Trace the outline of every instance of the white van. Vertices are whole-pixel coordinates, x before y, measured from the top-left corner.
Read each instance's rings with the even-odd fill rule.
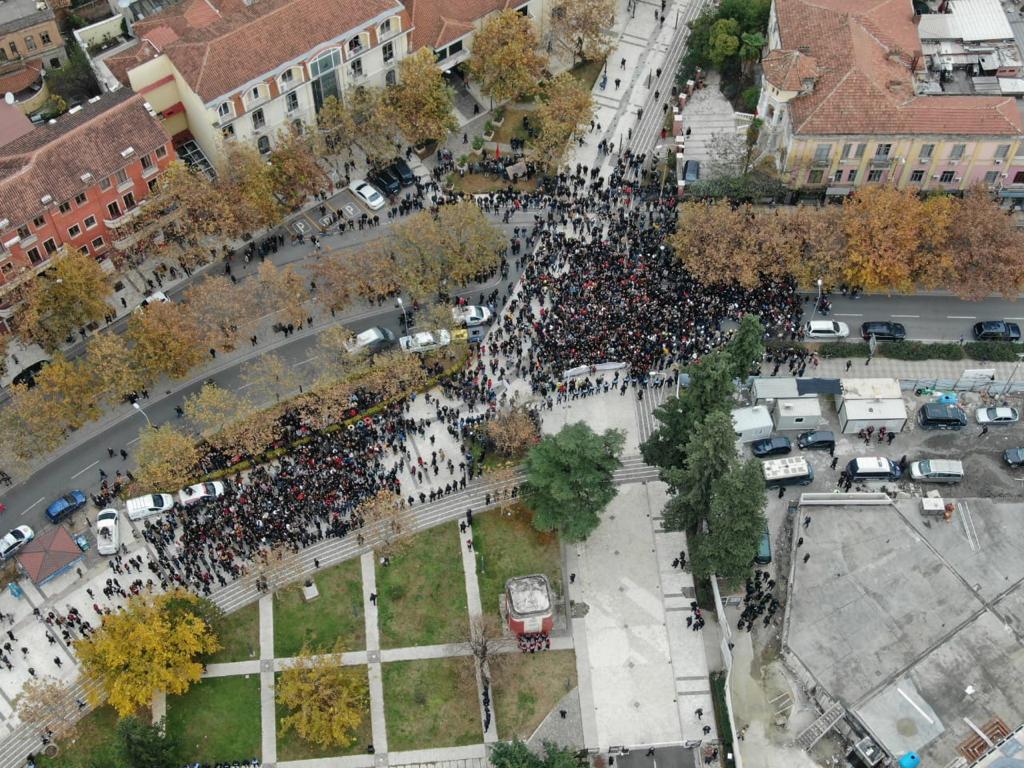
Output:
[[[959,483],[964,477],[963,463],[958,460],[932,459],[923,459],[910,463],[909,470],[911,479],[915,481],[952,484]]]
[[[788,457],[780,459],[764,461],[762,465],[766,488],[776,488],[793,485],[808,485],[813,481],[814,477],[813,469],[803,457]]]
[[[172,494],[166,493],[155,493],[130,499],[126,503],[126,511],[130,520],[139,520],[150,516],[168,511],[174,506],[174,499]]]

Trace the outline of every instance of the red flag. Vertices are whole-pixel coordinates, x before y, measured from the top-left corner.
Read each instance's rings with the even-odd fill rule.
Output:
[[[500,147],[496,145],[495,154],[495,159],[500,159]]]

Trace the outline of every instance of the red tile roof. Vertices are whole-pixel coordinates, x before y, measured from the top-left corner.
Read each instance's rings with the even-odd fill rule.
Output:
[[[405,0],[405,5],[409,9],[414,29],[412,37],[412,51],[421,47],[440,48],[472,31],[476,20],[481,19],[490,13],[516,7],[523,4],[524,0],[430,0]]]
[[[803,88],[804,82],[817,76],[817,64],[813,57],[807,56],[798,51],[779,49],[768,53],[762,60],[762,68],[765,79],[771,84],[784,91],[799,91]]]
[[[814,90],[789,102],[795,134],[917,134],[1024,135],[1024,124],[1014,98],[973,96],[915,95],[913,70],[923,67],[911,0],[774,0],[782,49],[769,53],[768,82],[791,75],[792,67],[785,69],[782,54],[794,51],[815,61]]]
[[[11,142],[32,130],[33,126],[29,120],[17,106],[8,104],[0,98],[0,147]]]
[[[122,83],[128,84],[127,71],[153,56],[155,47],[167,55],[193,90],[206,102],[211,102],[289,61],[350,30],[363,29],[370,20],[382,15],[401,12],[403,6],[396,0],[257,0],[250,5],[240,0],[185,0],[133,26],[139,38],[153,40],[154,46],[144,42],[104,61]],[[158,30],[156,40],[149,34]]]
[[[41,209],[40,199],[49,193],[57,204],[71,198],[101,179],[112,175],[128,163],[120,154],[127,147],[134,147],[136,158],[168,143],[170,139],[158,120],[148,114],[143,97],[124,89],[99,97],[96,102],[83,105],[81,110],[63,115],[52,123],[47,123],[0,147],[0,212],[14,224],[24,223]],[[83,183],[81,176],[87,172],[93,175],[93,181]]]
[[[5,93],[10,92],[16,94],[27,88],[41,79],[42,63],[40,60],[31,60],[26,62],[24,67],[0,78],[0,93]]]

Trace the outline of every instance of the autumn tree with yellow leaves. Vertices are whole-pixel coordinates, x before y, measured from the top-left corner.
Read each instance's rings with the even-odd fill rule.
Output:
[[[596,60],[606,57],[610,50],[611,39],[608,32],[615,24],[615,0],[559,0],[551,6],[550,14],[552,30],[561,40],[563,44],[572,50],[574,58],[578,56],[590,60]]]
[[[459,126],[454,114],[452,90],[446,83],[430,47],[422,47],[415,52],[405,57],[399,65],[399,83],[386,91],[386,102],[394,116],[395,123],[406,139],[415,145],[420,145],[430,141],[440,141]]]
[[[149,492],[164,492],[187,485],[193,480],[195,470],[200,458],[200,453],[196,445],[195,438],[170,424],[154,428],[145,427],[141,432],[137,452],[138,467],[135,473],[136,479],[132,488],[140,493]]]
[[[145,310],[132,316],[128,327],[127,336],[132,346],[132,356],[143,377],[151,381],[163,375],[179,379],[206,356],[201,346],[206,337],[205,331],[201,328],[193,315],[174,303],[151,303]]]
[[[490,96],[499,103],[531,95],[536,92],[547,63],[546,58],[538,51],[539,43],[533,22],[529,17],[509,8],[487,19],[479,31],[474,35],[469,67],[471,77],[479,82],[483,93]]]
[[[591,120],[594,108],[590,91],[568,72],[563,72],[547,82],[540,104],[535,113],[539,133],[528,141],[536,160],[551,171],[556,170],[566,157],[571,138]]]
[[[179,696],[200,680],[203,671],[202,656],[217,651],[221,646],[208,623],[201,616],[199,598],[181,589],[158,595],[140,595],[129,598],[123,611],[104,616],[100,627],[88,637],[77,640],[73,646],[86,681],[99,684],[90,689],[90,698],[97,704],[105,699],[124,718],[149,705],[157,691]]]

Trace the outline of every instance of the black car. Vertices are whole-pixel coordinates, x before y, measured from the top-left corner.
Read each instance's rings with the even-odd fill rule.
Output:
[[[982,321],[974,324],[973,329],[974,338],[980,341],[1009,341],[1013,342],[1020,341],[1021,337],[1021,331],[1018,324],[1002,321]]]
[[[791,441],[787,437],[775,436],[756,441],[751,444],[751,449],[754,456],[761,458],[779,455],[784,455],[790,453],[792,449]]]
[[[906,337],[906,333],[904,325],[899,323],[883,321],[877,322],[866,322],[861,325],[861,335],[864,340],[869,340],[872,335],[879,341],[903,341]]]
[[[833,432],[824,430],[802,432],[798,437],[797,444],[800,449],[821,450],[830,450],[835,448],[835,438]]]
[[[959,430],[967,425],[967,416],[965,411],[958,406],[950,403],[926,403],[918,410],[918,422],[922,429],[931,430]]]
[[[403,187],[415,184],[416,177],[407,163],[399,157],[387,169],[391,174],[398,178]]]
[[[36,362],[25,368],[13,377],[12,384],[17,384],[24,385],[29,388],[35,387],[36,383],[35,378],[50,361],[45,359]]]
[[[401,189],[401,183],[397,177],[387,169],[380,169],[369,172],[366,178],[371,184],[379,189],[387,196],[397,195]]]
[[[1012,467],[1019,467],[1024,466],[1024,448],[1016,448],[1007,449],[1003,454],[1003,457],[1007,464]]]

